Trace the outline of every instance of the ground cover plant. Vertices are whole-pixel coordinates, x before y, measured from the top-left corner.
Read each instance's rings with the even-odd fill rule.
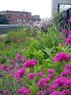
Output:
[[[49,31],[48,32],[44,32],[39,29],[36,31],[35,32],[30,29],[20,30],[20,32],[9,32],[5,37],[1,38],[0,39],[0,95],[71,95],[71,30],[62,29],[62,32],[59,32],[56,27],[54,23],[49,27]],[[68,35],[67,37],[66,39],[66,35]]]

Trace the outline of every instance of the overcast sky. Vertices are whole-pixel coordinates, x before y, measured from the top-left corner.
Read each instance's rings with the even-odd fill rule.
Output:
[[[32,12],[32,14],[36,15],[40,15],[41,18],[49,18],[51,15],[51,0],[0,0],[0,11],[7,10],[11,10],[24,11]]]

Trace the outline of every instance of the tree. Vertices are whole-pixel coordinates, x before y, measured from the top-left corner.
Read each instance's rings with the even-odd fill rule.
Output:
[[[7,19],[6,15],[4,15],[0,14],[0,24],[9,24],[8,17]]]

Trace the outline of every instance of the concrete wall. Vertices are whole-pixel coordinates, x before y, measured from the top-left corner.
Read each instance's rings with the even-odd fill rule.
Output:
[[[54,16],[58,11],[58,4],[60,3],[67,4],[71,4],[71,0],[52,0],[52,16]]]

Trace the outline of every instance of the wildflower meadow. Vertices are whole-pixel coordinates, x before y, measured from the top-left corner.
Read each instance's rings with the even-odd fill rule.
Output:
[[[29,28],[25,29],[25,28],[18,31],[19,32],[13,31],[9,32],[6,36],[2,37],[0,37],[0,95],[71,95],[71,30],[67,29],[62,29],[62,32],[58,31],[57,27],[56,27],[55,23],[52,23],[52,25],[50,25],[48,30],[47,32],[43,32],[41,29],[37,29],[36,32]],[[71,23],[71,19],[68,19],[69,23]]]

